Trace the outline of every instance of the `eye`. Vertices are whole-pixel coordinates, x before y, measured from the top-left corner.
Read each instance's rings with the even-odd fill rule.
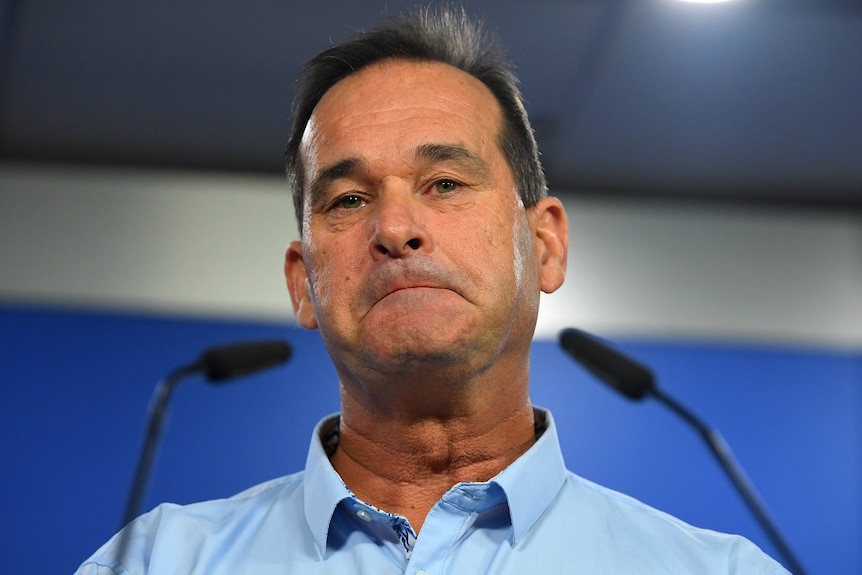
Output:
[[[361,196],[354,194],[348,194],[337,199],[334,205],[335,208],[339,208],[347,210],[353,210],[362,207],[365,203]]]
[[[438,194],[445,194],[453,192],[457,190],[460,184],[454,180],[448,179],[438,180],[434,185],[434,188]]]

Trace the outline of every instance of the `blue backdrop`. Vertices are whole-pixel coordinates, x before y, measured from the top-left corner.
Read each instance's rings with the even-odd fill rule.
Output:
[[[336,377],[317,334],[275,324],[0,306],[0,367],[4,397],[0,405],[4,521],[1,526],[5,573],[52,574],[69,573],[117,529],[140,444],[146,409],[155,383],[174,367],[195,359],[206,346],[248,339],[283,337],[292,343],[295,355],[288,366],[215,388],[198,379],[189,380],[175,394],[146,508],[162,501],[187,502],[230,495],[257,482],[301,469],[313,425],[338,407]],[[721,430],[769,505],[783,531],[812,575],[857,575],[862,572],[862,359],[862,355],[837,351],[694,342],[626,340],[617,344],[655,369],[661,386]],[[594,381],[551,342],[536,342],[532,362],[533,401],[554,411],[568,467],[585,477],[623,491],[700,526],[741,533],[774,552],[699,437],[657,403],[631,403]]]

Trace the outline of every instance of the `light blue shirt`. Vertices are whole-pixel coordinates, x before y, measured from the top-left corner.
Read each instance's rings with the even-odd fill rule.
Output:
[[[332,467],[326,452],[337,445],[338,417],[323,419],[313,435],[304,471],[264,483],[230,498],[182,506],[164,504],[131,522],[128,552],[122,566],[117,559],[119,536],[115,536],[80,567],[77,575],[166,575],[403,574],[416,575],[471,574],[661,575],[676,574],[715,575],[776,575],[789,573],[745,538],[698,529],[629,497],[582,479],[565,468],[551,413],[536,409],[540,437],[528,451],[489,482],[456,484],[431,509],[417,537],[405,518],[382,511],[355,498]]]

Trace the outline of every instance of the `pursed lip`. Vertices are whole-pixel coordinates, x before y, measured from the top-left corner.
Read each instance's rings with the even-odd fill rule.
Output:
[[[401,291],[423,288],[434,289],[451,289],[448,287],[437,283],[425,281],[405,282],[400,281],[398,282],[393,282],[384,289],[381,296],[376,301],[380,301],[388,296]]]
[[[408,290],[433,289],[450,292],[468,301],[459,286],[468,279],[463,277],[457,271],[453,274],[431,261],[415,262],[409,264],[401,263],[380,267],[368,278],[363,293],[360,316],[364,317],[379,304],[394,294]],[[429,292],[428,296],[434,296]],[[415,294],[421,298],[421,294]]]
[[[448,274],[426,263],[422,269],[384,268],[381,273],[370,281],[366,292],[371,303],[374,304],[397,292],[406,290],[423,288],[449,290],[457,292],[456,286],[448,279]]]

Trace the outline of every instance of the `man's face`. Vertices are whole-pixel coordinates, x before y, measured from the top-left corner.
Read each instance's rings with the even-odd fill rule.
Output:
[[[510,168],[497,144],[502,122],[499,104],[487,88],[472,76],[442,63],[396,61],[379,63],[352,75],[332,87],[318,103],[305,131],[301,146],[306,182],[302,244],[290,247],[285,270],[300,325],[319,329],[338,369],[393,373],[460,366],[479,371],[513,349],[526,354],[535,324],[541,283],[537,252],[535,211],[523,209]]]

